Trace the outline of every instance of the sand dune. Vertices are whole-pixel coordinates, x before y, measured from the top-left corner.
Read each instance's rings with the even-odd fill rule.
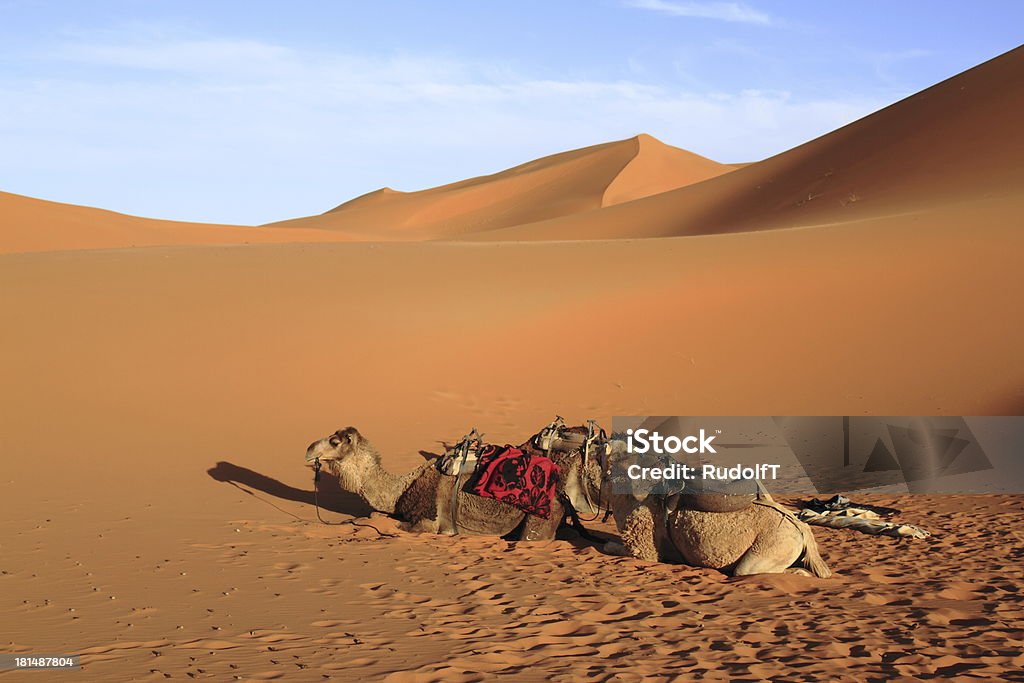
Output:
[[[0,191],[0,254],[48,251],[124,248],[175,245],[227,244],[340,241],[346,239],[343,235],[310,229],[283,231],[277,229],[181,222],[137,217],[100,209],[48,201]]]
[[[70,249],[165,245],[345,241],[417,241],[443,239],[504,240],[619,239],[709,234],[868,221],[887,216],[927,214],[927,220],[944,220],[945,207],[967,202],[996,201],[1014,217],[1024,210],[1024,140],[1017,129],[1017,114],[1024,106],[1024,48],[1019,48],[832,133],[764,161],[747,164],[720,164],[658,141],[646,135],[549,156],[494,174],[417,192],[398,192],[387,187],[352,200],[323,214],[252,228],[157,221],[0,193],[0,253]]]
[[[902,520],[936,532],[929,540],[909,542],[816,528],[823,554],[838,575],[824,582],[782,575],[731,580],[716,572],[609,557],[577,539],[514,546],[488,539],[398,535],[389,519],[358,527],[316,525],[304,446],[336,428],[354,424],[381,448],[387,468],[403,471],[476,425],[494,442],[519,441],[559,413],[571,421],[631,414],[839,415],[1024,414],[1024,272],[1021,268],[1021,139],[1011,124],[1022,106],[1019,50],[798,149],[732,171],[643,137],[553,156],[495,175],[414,194],[379,190],[319,216],[268,229],[170,223],[0,194],[0,252],[0,266],[0,450],[2,651],[82,654],[87,680],[381,678],[397,681],[488,680],[495,676],[637,680],[645,676],[747,680],[1004,677],[1021,669],[1021,497],[888,497],[874,502],[905,509]],[[331,519],[347,520],[368,510],[328,482],[324,502]],[[482,235],[519,242],[467,242]]]
[[[422,240],[452,238],[589,211],[626,202],[697,182],[729,172],[733,168],[662,143],[647,135],[545,157],[502,172],[417,192],[405,193],[386,188],[361,196],[321,215],[281,222],[273,225],[334,230],[363,240]]]
[[[764,161],[748,165],[726,175],[624,205],[523,226],[473,235],[475,239],[506,240],[628,238],[722,233],[861,221],[882,216],[927,212],[941,221],[941,207],[967,201],[995,199],[1009,202],[1006,220],[1017,220],[1024,210],[1024,139],[1019,130],[1020,111],[1024,111],[1024,48],[1018,48],[829,134]]]
[[[423,191],[407,193],[384,188],[356,198],[324,214],[259,227],[216,225],[151,219],[0,192],[0,253],[181,245],[304,242],[423,240],[458,237],[475,232],[529,223],[627,202],[726,173],[734,168],[667,145],[645,134],[633,138],[545,157],[502,172]]]

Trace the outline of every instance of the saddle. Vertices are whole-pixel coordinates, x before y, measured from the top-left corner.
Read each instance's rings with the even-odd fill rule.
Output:
[[[677,508],[708,512],[735,512],[743,510],[749,507],[758,499],[762,488],[759,482],[751,480],[739,480],[724,482],[715,482],[714,487],[708,487],[701,479],[694,482],[687,482],[686,487],[677,496]]]
[[[465,472],[472,473],[476,468],[480,453],[484,447],[482,440],[483,435],[474,427],[471,432],[464,436],[455,446],[448,448],[445,452],[437,461],[436,466],[443,475],[452,476],[457,476]]]
[[[561,489],[564,497],[572,507],[573,514],[578,513],[595,514],[599,513],[599,501],[592,500],[588,491],[589,485],[583,474],[587,469],[591,459],[596,458],[599,465],[604,469],[601,457],[608,454],[609,440],[606,432],[592,419],[584,426],[568,427],[561,416],[557,416],[554,420],[527,441],[524,447],[532,448],[560,464],[563,468]],[[576,453],[580,455],[578,467],[570,464],[570,459]]]
[[[600,448],[604,448],[608,440],[607,433],[593,420],[588,420],[586,426],[568,427],[561,416],[556,415],[555,419],[529,440],[528,444],[546,455],[568,453],[579,450],[582,454],[585,461]]]
[[[446,527],[439,529],[442,533],[457,534],[457,525],[460,490],[484,497],[494,499],[517,508],[528,514],[549,519],[560,473],[559,466],[549,458],[530,449],[486,444],[482,435],[475,428],[436,460],[435,467],[445,477],[444,488],[451,486],[450,507],[438,516]]]
[[[478,470],[475,481],[470,490],[476,495],[495,499],[543,519],[550,518],[556,487],[559,481],[560,469],[550,458],[540,455],[534,455],[509,445],[501,446],[488,445],[479,455]]]

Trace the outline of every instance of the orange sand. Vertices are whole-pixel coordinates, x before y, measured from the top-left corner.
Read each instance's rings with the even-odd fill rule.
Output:
[[[314,229],[287,231],[271,228],[201,224],[143,218],[94,208],[51,202],[0,191],[0,254],[89,249],[108,249],[176,245],[249,244],[295,242],[343,241],[345,236]]]

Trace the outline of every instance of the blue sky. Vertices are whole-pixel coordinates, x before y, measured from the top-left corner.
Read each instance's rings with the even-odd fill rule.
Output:
[[[671,144],[726,162],[754,160],[782,152],[1019,45],[1024,24],[1024,2],[866,1],[862,2],[625,0],[478,2],[378,2],[101,0],[81,1],[0,0],[0,190],[166,218],[257,224],[317,212],[384,185],[408,191],[496,171],[540,156],[647,132]]]

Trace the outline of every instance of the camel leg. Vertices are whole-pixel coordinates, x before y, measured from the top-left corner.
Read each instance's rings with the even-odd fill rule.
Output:
[[[435,534],[439,533],[439,523],[437,519],[423,519],[413,522],[402,522],[398,524],[399,530],[415,533],[422,533]]]
[[[624,545],[628,550],[630,556],[649,561],[658,561],[659,557],[656,540],[656,525],[653,512],[650,506],[646,503],[638,506],[629,513],[621,530],[620,535]]]
[[[788,565],[781,566],[777,558],[756,553],[751,549],[744,554],[736,564],[732,572],[732,576],[744,576],[757,574],[778,573],[784,572],[788,567]]]
[[[733,576],[741,576],[768,573],[782,573],[787,571],[799,557],[803,550],[802,537],[798,530],[789,527],[767,534],[763,533],[756,538],[751,546],[738,560],[732,572]]]

